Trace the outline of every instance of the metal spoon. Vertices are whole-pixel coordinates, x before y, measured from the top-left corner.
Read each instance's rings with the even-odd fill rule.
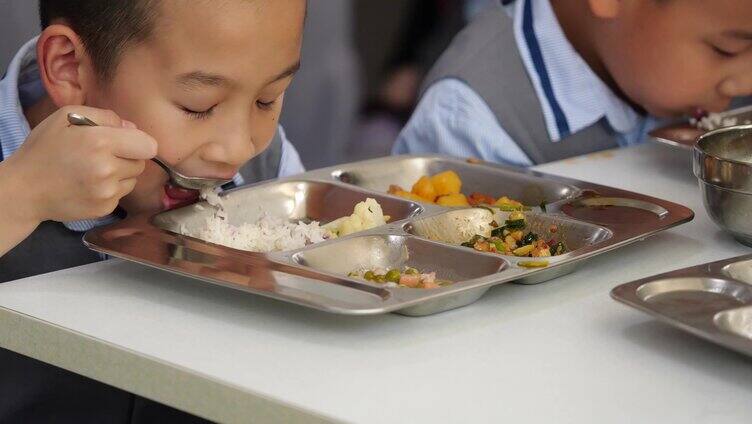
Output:
[[[173,184],[182,188],[198,190],[220,186],[232,181],[228,179],[219,179],[199,177],[192,177],[186,176],[175,170],[158,158],[154,156],[151,160],[160,166],[168,175]],[[96,123],[82,115],[74,113],[69,113],[67,117],[70,124],[78,126],[98,126]]]

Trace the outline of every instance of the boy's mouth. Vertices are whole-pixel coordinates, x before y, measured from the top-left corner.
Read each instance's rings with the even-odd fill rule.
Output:
[[[691,117],[697,120],[699,120],[709,115],[708,111],[702,108],[698,107],[697,107],[693,109]]]
[[[168,183],[164,187],[164,195],[162,200],[163,208],[167,210],[193,203],[199,198],[199,193],[197,190],[193,190],[181,188]]]

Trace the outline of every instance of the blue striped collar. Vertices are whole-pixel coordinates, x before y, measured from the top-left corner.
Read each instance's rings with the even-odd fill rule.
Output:
[[[36,62],[36,53],[35,49],[37,37],[23,45],[12,60],[7,70],[6,75],[0,82],[0,151],[2,155],[0,159],[9,157],[17,151],[30,133],[30,128],[23,112],[23,107],[33,104],[44,96],[45,92],[40,79]],[[67,228],[74,231],[87,231],[95,227],[112,223],[119,219],[118,215],[112,214],[101,218],[68,222],[63,223]],[[244,185],[243,177],[237,173],[233,180],[234,185]]]
[[[30,132],[29,125],[24,116],[19,93],[19,77],[22,69],[27,67],[36,60],[34,52],[36,38],[25,43],[9,64],[6,75],[0,82],[0,149],[2,153],[2,158],[9,158],[21,145]]]
[[[631,132],[641,124],[642,119],[629,105],[618,97],[592,70],[569,42],[564,33],[548,0],[519,0],[509,6],[514,8],[511,12],[513,16],[516,42],[541,104],[549,135],[552,141],[557,142],[591,125],[605,117],[612,128],[618,133],[623,134]]]

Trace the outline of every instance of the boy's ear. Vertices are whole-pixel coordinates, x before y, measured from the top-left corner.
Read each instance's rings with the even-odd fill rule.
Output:
[[[69,105],[84,105],[86,100],[87,89],[90,85],[92,74],[91,65],[87,58],[83,44],[77,34],[69,26],[58,24],[49,25],[40,35],[36,47],[38,64],[41,78],[47,93],[57,107]]]
[[[620,11],[621,5],[621,0],[588,0],[591,11],[596,17],[605,19],[609,19],[617,17]]]

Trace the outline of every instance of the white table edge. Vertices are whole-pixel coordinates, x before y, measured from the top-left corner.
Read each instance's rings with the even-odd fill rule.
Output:
[[[252,422],[278,422],[293,423],[338,422],[333,419],[232,385],[220,382],[208,376],[131,350],[28,315],[9,308],[0,307],[0,346],[17,353],[58,367],[212,421],[231,423]],[[172,390],[163,390],[164,381],[172,381]],[[139,374],[131,371],[139,369]]]

